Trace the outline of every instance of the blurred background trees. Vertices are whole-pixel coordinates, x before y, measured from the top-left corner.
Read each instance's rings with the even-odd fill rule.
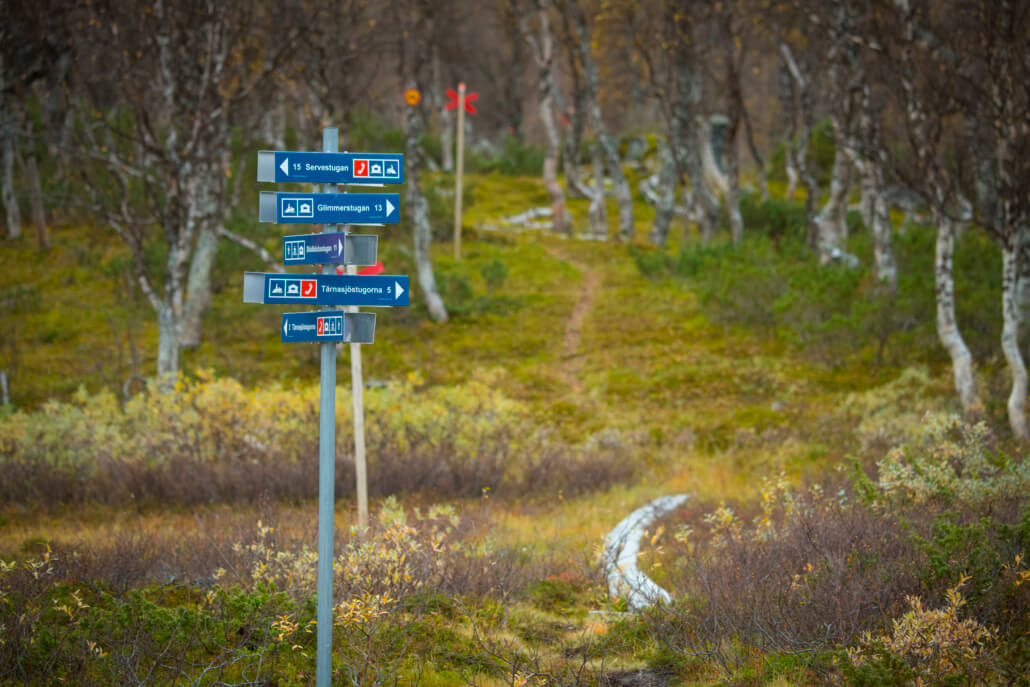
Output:
[[[959,329],[953,273],[958,238],[968,226],[993,238],[1002,256],[1002,352],[1012,379],[1007,411],[1014,434],[1030,441],[1024,416],[1028,374],[1021,354],[1020,325],[1030,304],[1030,141],[1030,0],[832,0],[727,0],[713,4],[673,0],[441,0],[262,2],[195,0],[105,0],[76,4],[11,0],[0,9],[0,175],[6,237],[19,238],[28,217],[42,251],[50,245],[49,225],[83,219],[111,228],[131,252],[132,284],[152,307],[161,326],[157,373],[175,373],[181,350],[203,342],[203,317],[220,282],[213,269],[224,246],[256,251],[265,263],[272,230],[249,221],[250,161],[256,148],[316,149],[321,127],[340,126],[342,145],[403,152],[429,173],[452,168],[453,122],[443,107],[443,91],[463,81],[480,94],[480,113],[466,120],[470,153],[486,162],[479,169],[544,175],[554,232],[609,235],[605,196],[614,200],[613,239],[667,245],[673,217],[686,217],[686,235],[707,243],[725,225],[734,244],[746,239],[751,195],[804,200],[805,240],[822,265],[854,268],[860,259],[848,251],[851,207],[871,237],[876,298],[893,299],[906,275],[895,254],[898,213],[926,212],[937,231],[933,278],[938,336],[953,365],[957,393],[968,414],[982,411],[972,354]],[[446,226],[430,227],[428,208],[418,208],[413,250],[425,262],[430,238],[446,236]],[[430,270],[421,285],[436,320],[448,315]],[[657,206],[651,231],[638,231],[640,199]],[[589,217],[570,216],[565,199],[592,198]],[[403,91],[415,84],[424,98],[414,111],[403,102]],[[655,154],[650,168],[634,167],[643,156]]]

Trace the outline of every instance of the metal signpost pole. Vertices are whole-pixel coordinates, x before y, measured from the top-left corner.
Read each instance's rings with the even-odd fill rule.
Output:
[[[461,242],[463,167],[464,125],[466,84],[462,82],[458,85],[457,126],[457,151],[456,174],[454,246],[455,259],[461,259]]]
[[[317,646],[316,673],[317,687],[331,687],[332,677],[332,618],[333,562],[334,554],[335,410],[336,366],[337,351],[335,342],[322,342],[320,346],[320,413],[319,442],[319,497],[317,591]],[[330,127],[323,130],[323,152],[338,152],[338,129]],[[332,193],[338,190],[336,184],[328,184],[324,191]],[[335,225],[324,225],[323,233],[335,230]]]
[[[338,129],[323,129],[323,152],[258,151],[257,182],[324,184],[323,193],[263,191],[259,194],[259,221],[281,224],[323,224],[323,233],[283,236],[283,260],[285,265],[347,265],[347,274],[326,267],[314,274],[248,272],[244,274],[243,302],[283,305],[345,307],[345,312],[334,310],[282,313],[282,342],[318,342],[320,346],[319,498],[317,585],[317,687],[330,687],[332,680],[333,587],[336,357],[338,343],[351,343],[352,387],[354,402],[356,471],[360,526],[368,525],[367,484],[365,459],[361,354],[358,344],[373,344],[376,315],[357,311],[357,307],[402,307],[410,305],[410,283],[408,275],[355,274],[355,265],[376,265],[379,236],[337,232],[338,224],[378,225],[399,223],[399,193],[340,194],[339,184],[383,185],[404,183],[404,155],[389,153],[339,153]]]

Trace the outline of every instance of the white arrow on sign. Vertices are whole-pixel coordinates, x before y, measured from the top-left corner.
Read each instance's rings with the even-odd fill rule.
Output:
[[[395,299],[399,299],[404,292],[403,287],[398,283],[400,282],[395,281]]]
[[[288,321],[284,321],[283,326],[283,332],[284,336],[288,335]]]
[[[386,203],[386,216],[389,217],[393,212],[395,208],[395,207],[387,198]]]
[[[280,168],[283,172],[284,174],[288,176],[289,172],[288,171],[288,158],[284,158],[283,162],[281,163]]]
[[[340,257],[343,253],[343,246],[342,242],[338,239],[337,251],[336,255]]]

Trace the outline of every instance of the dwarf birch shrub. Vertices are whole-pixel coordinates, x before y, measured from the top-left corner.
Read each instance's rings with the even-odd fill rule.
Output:
[[[37,412],[18,412],[0,419],[0,466],[10,478],[0,484],[0,499],[15,503],[97,501],[115,504],[145,501],[187,503],[250,500],[263,494],[291,499],[312,497],[316,493],[319,387],[274,385],[248,390],[234,380],[203,373],[192,379],[180,378],[169,392],[150,387],[121,406],[112,394],[79,392],[70,402],[50,402]],[[588,445],[572,446],[558,440],[536,422],[526,405],[504,396],[494,374],[482,372],[460,385],[423,388],[418,375],[365,392],[367,442],[372,479],[371,496],[422,490],[444,497],[478,495],[485,487],[496,493],[562,489],[567,493],[606,486],[633,473],[624,458]],[[352,404],[348,388],[337,387],[337,474],[350,475],[353,470]],[[336,491],[342,495],[353,489],[352,479],[340,479]],[[540,472],[537,460],[546,460],[546,474]]]
[[[878,462],[878,478],[875,483],[880,501],[896,503],[956,502],[967,505],[978,505],[986,502],[1022,497],[1030,487],[1030,466],[1026,461],[1018,462],[1006,455],[992,450],[989,430],[985,423],[965,424],[955,415],[928,413],[923,417],[923,436],[912,445],[894,449]]]
[[[893,621],[890,633],[865,633],[856,646],[847,648],[846,655],[850,666],[844,670],[855,682],[866,676],[871,677],[891,664],[891,659],[901,659],[903,665],[908,668],[905,673],[917,687],[941,685],[984,683],[995,666],[994,645],[998,632],[972,618],[960,619],[960,609],[967,604],[959,591],[968,579],[963,577],[955,586],[947,590],[945,606],[935,609],[926,608],[922,600],[914,595],[906,598],[911,609]]]

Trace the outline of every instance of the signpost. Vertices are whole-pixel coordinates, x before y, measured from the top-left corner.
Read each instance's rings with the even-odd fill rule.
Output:
[[[325,233],[288,236],[283,239],[283,259],[285,265],[347,265],[347,274],[320,273],[311,275],[249,272],[244,275],[244,302],[255,303],[345,306],[346,310],[283,313],[281,341],[320,343],[319,493],[317,595],[317,687],[331,687],[332,609],[334,514],[336,343],[350,343],[355,431],[355,455],[359,524],[363,529],[368,524],[360,344],[374,342],[375,314],[357,312],[356,306],[407,306],[409,302],[409,279],[401,275],[357,275],[355,265],[377,265],[378,237],[335,232],[335,224],[395,223],[399,222],[399,194],[338,194],[338,183],[377,185],[404,181],[404,155],[373,153],[338,153],[338,129],[323,129],[323,152],[258,151],[258,181],[326,183],[325,193],[260,193],[259,221],[282,223],[323,223]]]
[[[447,95],[451,99],[444,107],[449,110],[457,110],[457,153],[456,176],[454,240],[454,252],[456,260],[461,258],[462,191],[464,134],[464,113],[475,114],[477,109],[470,104],[478,98],[478,93],[473,92],[466,94],[466,83],[460,82],[456,93],[451,89],[447,89]]]

